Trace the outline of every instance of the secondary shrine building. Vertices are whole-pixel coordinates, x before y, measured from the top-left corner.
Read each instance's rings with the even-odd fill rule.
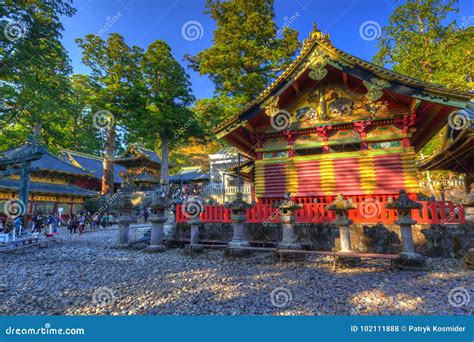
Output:
[[[255,197],[258,203],[267,204],[277,199],[281,199],[288,190],[298,203],[328,203],[338,192],[358,202],[370,197],[384,202],[390,197],[398,196],[399,189],[405,189],[414,199],[419,191],[415,153],[421,148],[445,125],[467,106],[472,94],[450,90],[440,85],[427,83],[399,74],[362,60],[338,49],[331,43],[329,36],[315,30],[305,42],[298,57],[251,105],[238,115],[227,120],[215,129],[216,134],[253,160],[253,180],[255,187]]]
[[[77,214],[85,210],[85,202],[89,199],[98,198],[100,194],[103,171],[103,158],[97,156],[69,150],[62,150],[57,156],[44,148],[41,156],[31,162],[31,166],[35,170],[30,174],[28,201],[28,208],[24,208],[28,218],[34,214],[40,212],[44,214],[60,212],[64,219],[72,214]],[[159,173],[161,162],[160,158],[154,152],[131,144],[121,156],[113,159],[114,183],[114,191],[118,190],[130,178],[138,190],[153,188],[159,183]],[[12,175],[0,179],[0,209],[4,207],[5,202],[19,197],[20,181],[20,175]],[[8,160],[24,154],[34,146],[33,142],[29,141],[20,146],[0,153],[0,159]],[[0,172],[19,167],[13,164],[0,166]],[[0,214],[0,220],[5,221],[6,217],[3,210]]]

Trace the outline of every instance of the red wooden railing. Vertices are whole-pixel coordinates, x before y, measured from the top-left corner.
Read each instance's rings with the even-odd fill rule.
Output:
[[[422,208],[418,210],[412,210],[412,217],[420,224],[460,224],[466,222],[464,214],[464,210],[463,206],[457,206],[450,202],[430,201],[418,201],[422,204]],[[364,223],[375,223],[393,224],[397,217],[397,213],[394,209],[385,209],[385,203],[374,200],[368,202],[366,201],[357,203],[359,208],[349,211],[349,217],[355,224]],[[332,222],[335,218],[334,213],[325,210],[326,203],[315,203],[313,204],[302,204],[303,208],[295,211],[296,223],[315,223]],[[246,210],[247,223],[279,223],[279,211],[268,204],[257,204],[253,208]],[[204,211],[200,216],[202,221],[206,223],[231,223],[231,210],[222,206],[210,205],[204,207]],[[176,222],[186,222],[189,218],[183,210],[182,204],[176,206]]]

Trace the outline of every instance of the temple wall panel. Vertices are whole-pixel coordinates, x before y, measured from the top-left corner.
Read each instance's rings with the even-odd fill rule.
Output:
[[[405,189],[410,193],[418,192],[417,171],[415,164],[415,154],[411,148],[402,149],[354,152],[300,156],[292,158],[281,158],[256,161],[255,175],[256,183],[256,198],[275,198],[282,197],[286,191],[290,191],[296,197],[331,196],[341,193],[348,195],[386,194],[396,194],[401,188]]]
[[[321,181],[322,183],[320,164],[320,160],[313,160],[309,161],[302,161],[296,164],[297,173],[298,181],[298,190],[295,194],[298,196],[318,196],[322,195],[320,190],[322,186]]]

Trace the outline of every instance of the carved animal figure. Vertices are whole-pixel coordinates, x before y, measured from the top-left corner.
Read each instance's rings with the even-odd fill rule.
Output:
[[[345,114],[350,115],[352,114],[352,110],[354,103],[351,99],[347,98],[341,97],[335,92],[333,91],[330,96],[331,101],[328,106],[331,115],[336,116],[341,116]]]

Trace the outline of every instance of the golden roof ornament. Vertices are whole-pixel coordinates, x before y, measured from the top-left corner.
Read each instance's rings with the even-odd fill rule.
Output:
[[[326,42],[330,42],[329,35],[330,34],[323,34],[319,29],[318,31],[316,22],[313,22],[313,30],[310,34],[310,39],[312,40],[316,39],[320,40],[322,39],[328,41]]]

